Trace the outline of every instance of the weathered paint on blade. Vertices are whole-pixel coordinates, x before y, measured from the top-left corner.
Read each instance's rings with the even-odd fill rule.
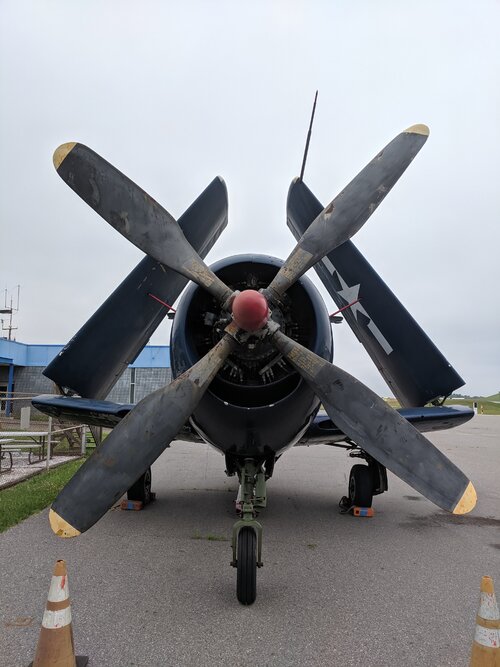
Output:
[[[470,481],[466,489],[453,510],[453,514],[459,515],[468,513],[475,507],[477,500],[477,494],[473,485]]]
[[[49,519],[50,525],[54,533],[58,536],[64,538],[70,538],[78,536],[82,533],[72,526],[60,516],[51,508],[49,511]]]
[[[63,144],[57,149],[54,158],[58,174],[67,185],[117,231],[137,247],[154,259],[206,288],[209,292],[224,304],[233,293],[209,268],[187,240],[175,219],[149,195],[130,179],[90,148],[82,144]]]
[[[429,127],[424,124],[415,124],[405,130],[406,133],[419,134],[426,136],[429,136],[430,132]]]
[[[345,371],[327,362],[283,334],[272,321],[268,326],[274,344],[310,385],[322,402],[326,411],[336,426],[354,442],[376,460],[438,506],[449,512],[462,513],[470,511],[475,506],[476,496],[474,488],[462,471],[410,424],[371,390]]]
[[[64,160],[77,144],[77,142],[69,142],[59,146],[54,152],[53,157],[53,163],[57,171]]]
[[[137,356],[166,315],[167,309],[148,295],[153,294],[170,304],[174,303],[186,285],[188,279],[147,256],[143,258],[94,314],[44,370],[43,374],[62,387],[68,387],[82,397],[102,400],[107,396],[123,371]],[[222,178],[217,177],[211,183],[179,219],[178,223],[186,238],[202,258],[206,256],[227,224],[228,207],[227,190]],[[112,419],[110,423],[95,424],[114,427],[120,419]],[[75,418],[80,424],[81,415]]]
[[[237,344],[233,337],[235,325],[227,329],[224,337],[197,363],[170,384],[150,394],[135,406],[79,469],[55,499],[50,514],[51,527],[59,537],[74,537],[89,529],[134,483],[149,467],[172,441],[198,404],[216,373]]]
[[[278,299],[298,278],[330,252],[347,241],[359,231],[409,166],[426,141],[429,134],[428,128],[424,125],[414,125],[398,135],[364,167],[361,171],[317,217],[303,234],[294,250],[290,255],[268,288],[270,296]]]

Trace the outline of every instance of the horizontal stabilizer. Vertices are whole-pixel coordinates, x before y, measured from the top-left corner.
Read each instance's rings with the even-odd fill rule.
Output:
[[[343,311],[344,317],[359,340],[365,348],[395,396],[403,406],[421,406],[441,396],[447,396],[465,383],[462,379],[350,240],[332,251],[314,267],[326,288],[339,308],[359,299],[352,307]],[[287,223],[295,238],[299,238],[324,208],[303,182],[297,179],[290,186],[287,203]]]
[[[47,367],[43,373],[59,386],[68,388],[84,397],[101,399],[106,397],[127,366],[136,358],[166,315],[167,308],[147,295],[153,294],[169,304],[174,303],[188,282],[187,278],[146,256],[133,270]],[[178,223],[187,239],[201,257],[205,257],[227,224],[228,208],[227,190],[223,180],[217,176],[212,182],[179,219]]]

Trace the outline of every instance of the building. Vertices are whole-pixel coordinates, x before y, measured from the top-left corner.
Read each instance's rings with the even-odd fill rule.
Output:
[[[0,338],[0,383],[1,409],[7,416],[16,411],[16,402],[8,401],[9,397],[26,395],[32,396],[45,393],[54,393],[54,383],[42,374],[43,370],[62,349],[63,345],[53,345],[27,344]],[[148,394],[170,382],[171,378],[169,346],[146,346],[131,365],[126,370],[108,396],[108,400],[124,403],[136,403]]]

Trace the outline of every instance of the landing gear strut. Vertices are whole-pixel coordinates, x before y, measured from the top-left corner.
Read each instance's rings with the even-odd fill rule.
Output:
[[[256,598],[256,567],[262,567],[262,525],[256,521],[256,507],[266,507],[265,476],[261,466],[254,459],[246,459],[240,471],[241,497],[241,519],[233,525],[232,544],[233,559],[230,564],[237,569],[237,600],[244,605],[252,605]]]

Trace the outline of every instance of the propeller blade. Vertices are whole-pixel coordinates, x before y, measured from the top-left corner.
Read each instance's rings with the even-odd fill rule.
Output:
[[[298,278],[327,254],[350,238],[362,227],[403,173],[427,140],[430,130],[424,125],[414,125],[398,135],[381,151],[313,221],[267,289],[269,298],[277,301]]]
[[[198,362],[172,383],[146,397],[120,422],[62,490],[52,505],[49,515],[52,530],[61,537],[75,537],[90,528],[135,482],[152,464],[175,437],[196,407],[219,368],[237,344],[229,332]],[[233,324],[232,331],[237,329]]]
[[[472,483],[448,458],[383,400],[362,383],[341,369],[326,361],[283,334],[273,322],[268,325],[273,342],[278,349],[313,389],[330,417],[343,432],[372,457],[438,506],[455,514],[463,514],[472,510],[476,503],[477,497]]]
[[[175,219],[141,188],[91,149],[81,144],[72,142],[59,146],[54,153],[53,161],[58,174],[78,195],[115,229],[136,246],[151,257],[188,278],[206,289],[223,304],[229,301],[233,293],[208,267],[187,240]]]

